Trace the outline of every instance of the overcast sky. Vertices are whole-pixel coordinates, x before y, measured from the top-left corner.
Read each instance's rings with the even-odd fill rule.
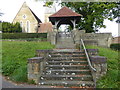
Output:
[[[10,22],[12,22],[14,18],[18,12],[24,2],[26,1],[28,6],[32,9],[35,14],[42,20],[40,21],[44,21],[44,14],[45,8],[42,6],[44,5],[43,1],[39,1],[37,2],[34,0],[1,0],[0,3],[0,12],[4,13],[4,14],[1,18],[0,16],[0,20]],[[106,20],[104,22],[107,27],[106,29],[102,28],[101,27],[100,32],[111,32],[113,36],[118,36],[118,25],[115,21],[113,22]],[[120,37],[120,32],[119,35]]]

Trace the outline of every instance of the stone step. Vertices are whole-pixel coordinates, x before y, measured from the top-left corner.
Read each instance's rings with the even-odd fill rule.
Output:
[[[67,46],[62,46],[62,44],[60,45],[56,45],[56,48],[61,49],[74,49],[75,47],[76,46],[72,46],[66,45]]]
[[[72,66],[68,65],[46,65],[46,69],[50,69],[50,70],[54,69],[55,70],[59,69],[66,70],[73,69],[71,70],[76,70],[89,69],[89,66],[87,65],[70,65]]]
[[[58,43],[61,42],[65,42],[63,43],[70,42],[71,42],[72,44],[73,40],[72,38],[65,38],[63,39],[58,39],[57,41]]]
[[[48,61],[64,61],[62,60],[68,61],[73,60],[75,61],[78,60],[76,61],[81,60],[87,60],[86,57],[52,57],[47,60]]]
[[[83,53],[50,53],[49,55],[55,56],[53,55],[58,56],[65,56],[63,55],[68,56],[85,56],[85,54]]]
[[[92,81],[93,80],[91,75],[44,75],[40,77],[40,80],[63,80],[76,81]]]
[[[66,39],[64,40],[57,40],[58,42],[56,43],[61,43],[59,42],[65,43],[69,42],[70,43],[75,43],[70,39]]]
[[[77,54],[76,55],[72,54],[68,55],[60,54],[52,54],[51,57],[85,57],[85,55]]]
[[[80,51],[77,49],[54,49],[53,52],[50,53],[54,53],[67,54],[74,54],[72,53],[77,54],[84,53],[84,50],[80,50]]]
[[[45,66],[48,67],[57,67],[55,68],[59,67],[63,68],[64,67],[88,67],[88,64],[84,64],[76,65],[67,65],[63,64],[59,65],[52,65],[49,64]]]
[[[59,44],[64,44],[62,43],[67,44],[74,44],[74,42],[70,40],[66,41],[68,40],[60,40],[56,43]]]
[[[64,65],[62,64],[67,65],[75,65],[88,64],[88,62],[84,60],[82,62],[82,60],[80,61],[76,61],[72,60],[68,61],[62,60],[64,61],[47,61],[46,64],[53,65]]]
[[[86,69],[80,70],[66,70],[59,69],[55,70],[46,70],[45,73],[51,75],[55,74],[56,75],[62,74],[67,75],[76,75],[81,74],[90,75],[91,74],[90,70]]]
[[[72,45],[76,45],[72,42],[60,42],[55,45],[60,45],[64,46],[67,45],[71,46]]]
[[[40,83],[42,85],[57,86],[69,87],[73,88],[71,87],[82,87],[80,88],[84,87],[89,88],[90,87],[94,87],[95,85],[93,81],[73,81],[59,80],[60,81],[56,80],[41,80]]]
[[[45,78],[46,77],[51,77],[49,78],[56,77],[60,77],[65,78],[66,77],[70,78],[71,77],[76,77],[80,78],[85,77],[91,77],[89,78],[93,77],[90,75],[86,75],[82,74],[80,75],[42,75],[41,77]]]

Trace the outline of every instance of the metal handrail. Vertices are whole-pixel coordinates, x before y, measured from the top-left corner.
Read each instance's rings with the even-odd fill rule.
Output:
[[[90,59],[88,54],[84,43],[82,39],[81,40],[82,44],[85,51],[85,52],[87,59],[89,65],[92,70],[96,72],[96,70],[91,64]]]

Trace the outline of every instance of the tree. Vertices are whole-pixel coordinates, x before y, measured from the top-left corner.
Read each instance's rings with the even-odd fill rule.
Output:
[[[12,25],[13,27],[12,28],[12,32],[22,32],[22,27],[21,29],[20,23],[16,22],[18,23],[16,23]]]
[[[80,29],[81,31],[81,29],[85,29],[87,33],[88,32],[95,32],[96,29],[104,27],[102,28],[106,28],[106,27],[103,23],[105,19],[107,19],[111,21],[119,16],[119,12],[116,10],[118,10],[118,6],[117,2],[62,2],[61,4],[62,6],[66,6],[70,8],[74,11],[78,13],[83,15],[83,17],[82,17],[80,22],[79,23],[76,27]],[[47,6],[52,4],[47,2],[46,1]]]
[[[2,32],[5,33],[13,33],[22,32],[22,28],[20,27],[20,23],[18,23],[18,22],[14,24],[12,23],[6,22],[2,22]]]

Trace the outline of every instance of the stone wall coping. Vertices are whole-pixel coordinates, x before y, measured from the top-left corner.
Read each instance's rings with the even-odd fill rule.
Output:
[[[100,50],[96,49],[85,49],[89,52],[98,52]]]
[[[29,58],[28,61],[30,63],[38,63],[42,61],[43,61],[44,58],[42,57],[32,57],[34,58]]]
[[[38,52],[50,52],[54,50],[52,50],[35,50]]]
[[[90,56],[93,58],[106,58],[103,56]]]
[[[34,60],[39,59],[43,59],[43,57],[34,57],[32,58],[27,59],[30,60]]]
[[[107,58],[102,56],[90,56],[90,59],[92,63],[99,64],[106,63],[107,62]]]

